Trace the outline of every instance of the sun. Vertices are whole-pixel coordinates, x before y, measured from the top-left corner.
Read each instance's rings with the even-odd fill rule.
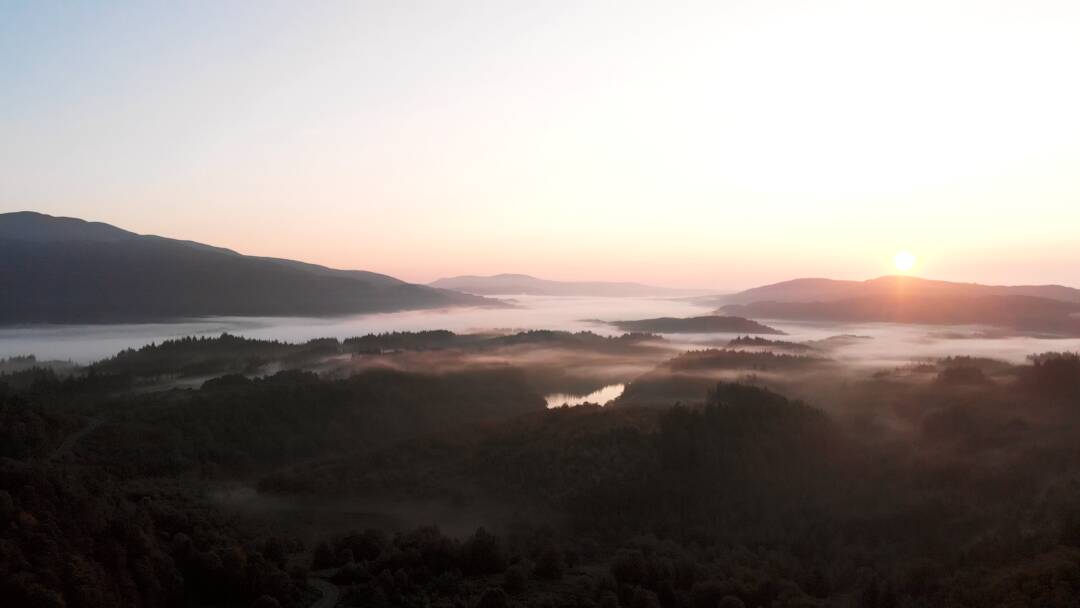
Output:
[[[904,250],[899,252],[894,256],[893,261],[896,268],[901,272],[908,272],[915,266],[916,258],[911,252]]]

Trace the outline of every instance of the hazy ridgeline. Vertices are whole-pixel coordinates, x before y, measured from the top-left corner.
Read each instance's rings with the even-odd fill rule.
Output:
[[[126,351],[84,367],[22,359],[6,361],[0,381],[1,591],[17,605],[73,606],[152,605],[310,605],[319,597],[310,570],[341,592],[341,605],[762,606],[1068,606],[1080,591],[1080,446],[1080,356],[1048,353],[1021,363],[983,357],[918,358],[898,366],[851,364],[850,357],[875,339],[850,335],[810,341],[748,337],[710,338],[694,348],[649,333],[616,336],[548,331],[472,334],[428,330],[290,343],[235,337],[185,338]],[[544,394],[584,394],[613,382],[627,387],[610,405],[545,409]]]

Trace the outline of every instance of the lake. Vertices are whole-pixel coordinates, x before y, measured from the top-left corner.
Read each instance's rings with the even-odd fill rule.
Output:
[[[558,393],[545,396],[546,405],[549,409],[564,406],[575,406],[587,403],[605,405],[617,398],[625,391],[625,384],[615,384],[606,386],[585,395],[577,395],[566,393]]]

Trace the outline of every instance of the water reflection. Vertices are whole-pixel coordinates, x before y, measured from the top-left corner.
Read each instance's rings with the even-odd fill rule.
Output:
[[[550,394],[545,397],[548,408],[560,407],[564,405],[575,406],[587,403],[605,405],[617,398],[622,394],[625,389],[625,384],[617,384],[604,387],[586,395],[575,395],[563,393]]]

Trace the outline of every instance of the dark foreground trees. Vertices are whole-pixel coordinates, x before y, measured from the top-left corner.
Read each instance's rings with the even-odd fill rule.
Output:
[[[308,606],[317,597],[306,576],[326,577],[341,589],[344,606],[790,607],[1075,606],[1080,593],[1080,409],[1074,393],[1080,357],[1047,354],[1024,366],[974,359],[953,359],[836,382],[805,403],[761,386],[709,381],[715,368],[767,362],[769,378],[787,371],[800,381],[837,370],[819,361],[708,351],[678,358],[662,367],[710,384],[685,406],[564,408],[549,411],[513,368],[453,375],[377,370],[344,378],[289,371],[257,380],[235,375],[215,378],[201,388],[145,394],[119,391],[109,375],[73,379],[21,376],[0,394],[0,598],[14,606]],[[210,505],[199,484],[258,480],[264,496],[311,505],[321,529],[305,545],[282,531],[296,522],[246,512],[234,517]],[[350,517],[374,504],[407,505],[411,513],[373,530],[332,529],[322,517],[338,504]],[[109,420],[59,463],[48,457],[91,413]],[[437,528],[444,506],[476,523]],[[198,356],[195,342],[176,347]]]
[[[214,515],[176,495],[158,491],[137,496],[126,492],[114,480],[104,475],[4,460],[0,466],[0,540],[0,595],[8,606],[90,607],[139,606],[173,606],[210,601],[246,605],[265,595],[285,606],[301,604],[303,583],[285,574],[283,556],[217,519]]]

